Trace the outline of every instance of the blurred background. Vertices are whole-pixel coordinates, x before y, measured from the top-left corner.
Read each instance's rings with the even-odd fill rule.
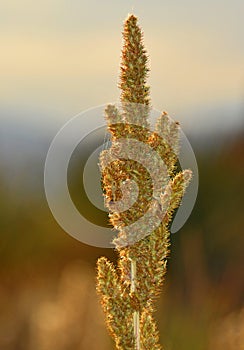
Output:
[[[1,78],[0,95],[0,289],[0,350],[47,350],[94,349],[109,350],[114,347],[104,327],[104,320],[95,290],[95,268],[97,258],[103,254],[116,262],[116,254],[110,249],[95,248],[78,242],[63,231],[54,220],[46,202],[43,183],[44,162],[51,141],[62,125],[79,112],[104,103],[118,101],[119,93],[117,86],[120,56],[122,23],[128,13],[135,12],[145,33],[145,44],[149,54],[151,71],[149,79],[153,108],[167,110],[174,119],[179,121],[194,150],[199,168],[199,192],[196,204],[191,216],[183,228],[172,236],[172,249],[165,286],[159,301],[156,316],[159,325],[161,341],[166,350],[182,349],[217,350],[243,349],[244,339],[243,225],[244,169],[244,70],[243,22],[244,4],[241,0],[225,1],[215,0],[197,1],[111,1],[76,1],[54,0],[32,1],[2,0],[0,6]],[[80,196],[79,207],[86,207],[84,198]]]

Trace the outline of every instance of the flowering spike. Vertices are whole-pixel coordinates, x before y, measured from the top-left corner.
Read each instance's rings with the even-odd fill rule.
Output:
[[[124,40],[124,44],[122,52],[122,60],[120,74],[120,81],[119,86],[121,90],[121,101],[123,104],[125,102],[149,105],[149,88],[146,84],[146,78],[149,70],[147,67],[148,58],[143,44],[143,36],[142,32],[137,23],[137,17],[133,15],[129,15],[125,22],[124,27],[123,36]]]
[[[174,211],[179,207],[186,188],[190,181],[192,174],[190,170],[185,170],[176,174],[176,167],[179,143],[179,125],[171,120],[166,112],[162,113],[156,124],[154,133],[150,131],[148,122],[149,106],[149,87],[145,84],[148,71],[147,64],[148,59],[144,48],[142,31],[137,24],[137,19],[134,15],[130,15],[125,22],[123,35],[124,41],[120,77],[121,100],[122,108],[118,109],[114,106],[108,105],[105,111],[108,129],[112,136],[112,144],[110,148],[101,152],[100,157],[100,164],[105,200],[105,204],[109,210],[110,223],[120,232],[114,242],[119,255],[117,268],[104,257],[98,260],[97,290],[100,296],[108,328],[114,340],[117,350],[160,350],[158,331],[152,315],[155,301],[161,290],[165,276],[170,243],[169,238],[170,234],[169,227]]]

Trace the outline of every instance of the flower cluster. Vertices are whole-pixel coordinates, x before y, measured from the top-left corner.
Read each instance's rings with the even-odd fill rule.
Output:
[[[132,349],[156,350],[161,349],[157,327],[153,317],[155,299],[159,294],[163,284],[169,250],[169,227],[175,210],[179,207],[183,195],[192,175],[190,170],[179,171],[178,161],[179,141],[179,124],[171,120],[166,112],[162,113],[156,124],[154,133],[149,128],[149,88],[146,84],[146,78],[148,73],[146,52],[144,48],[142,32],[137,23],[137,19],[134,15],[130,15],[125,22],[123,35],[124,39],[120,79],[121,97],[121,108],[111,105],[107,106],[105,113],[108,127],[112,142],[111,148],[102,152],[100,156],[100,164],[102,175],[102,183],[105,199],[105,204],[109,210],[110,223],[120,234],[113,240],[119,255],[117,268],[105,257],[100,258],[97,263],[98,272],[97,281],[97,288],[105,314],[108,328],[115,341],[116,349]]]

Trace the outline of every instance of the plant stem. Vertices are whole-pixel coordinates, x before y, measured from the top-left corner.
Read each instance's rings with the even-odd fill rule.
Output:
[[[134,311],[133,318],[134,335],[135,339],[135,348],[136,350],[140,350],[140,316],[139,311]],[[135,293],[136,289],[136,260],[132,259],[131,260],[131,293]]]

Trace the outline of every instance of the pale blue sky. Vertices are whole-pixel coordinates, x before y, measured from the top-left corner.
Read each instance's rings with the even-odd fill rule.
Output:
[[[23,118],[23,115],[32,115],[31,111],[43,112],[41,123],[50,124],[59,127],[72,116],[87,108],[117,100],[119,95],[117,86],[121,44],[121,31],[124,18],[133,11],[138,17],[145,34],[145,42],[150,58],[151,71],[149,81],[151,87],[152,103],[155,108],[166,110],[176,119],[180,120],[187,129],[195,128],[217,127],[221,121],[230,127],[232,122],[237,125],[243,117],[244,77],[244,23],[243,19],[244,1],[228,1],[220,0],[206,1],[181,0],[155,1],[116,1],[106,0],[102,1],[50,0],[37,1],[23,0],[7,0],[0,3],[0,38],[2,50],[0,61],[1,65],[0,109],[9,112],[1,113],[1,118],[8,118],[12,110],[12,120],[24,118],[26,122],[41,122],[36,116]]]

